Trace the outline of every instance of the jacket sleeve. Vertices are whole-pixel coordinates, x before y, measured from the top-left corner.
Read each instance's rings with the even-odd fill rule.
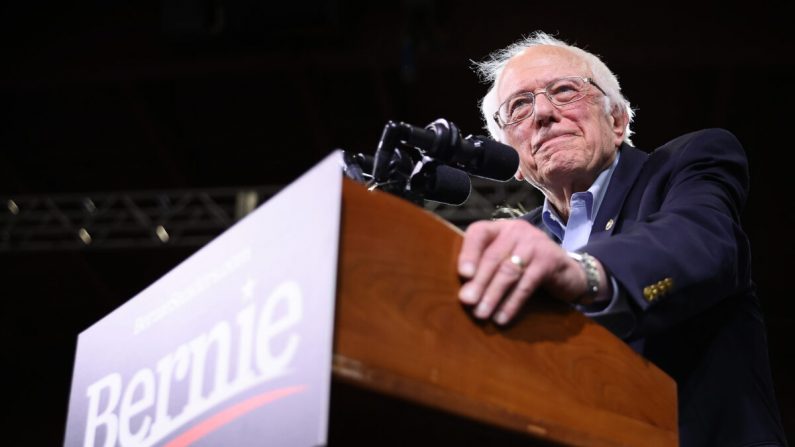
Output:
[[[740,214],[747,198],[749,181],[746,155],[738,140],[728,131],[713,129],[682,136],[652,153],[638,180],[643,184],[629,195],[625,204],[624,218],[620,228],[612,236],[587,245],[582,249],[599,259],[628,301],[635,320],[634,330],[629,338],[645,336],[662,331],[710,308],[722,300],[751,288],[749,245],[740,225]]]

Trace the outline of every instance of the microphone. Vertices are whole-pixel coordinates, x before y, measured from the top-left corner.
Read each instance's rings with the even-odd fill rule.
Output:
[[[443,164],[431,163],[425,163],[417,173],[412,176],[409,184],[412,191],[421,194],[424,200],[433,201],[456,206],[465,203],[469,196],[471,191],[471,181],[468,174],[460,170]]]
[[[519,156],[513,148],[482,136],[470,136],[461,139],[460,131],[454,124],[443,119],[439,119],[422,129],[402,122],[388,121],[383,130],[374,158],[358,160],[363,167],[372,164],[371,185],[413,201],[428,200],[451,204],[461,204],[467,200],[471,190],[470,175],[498,181],[507,181],[518,171]],[[348,176],[361,178],[359,169],[345,170]]]
[[[450,205],[461,205],[467,200],[471,192],[471,181],[468,174],[458,169],[432,161],[424,162],[416,169],[409,165],[401,162],[393,157],[390,171],[400,177],[408,178],[408,187],[406,193],[421,197],[424,200],[432,201]],[[375,157],[359,153],[354,155],[343,151],[345,166],[344,172],[349,178],[364,183],[364,172],[372,172]],[[412,169],[411,173],[406,171]]]
[[[403,123],[399,124],[404,130],[406,144],[416,147],[432,158],[467,172],[472,175],[488,179],[502,181],[510,180],[518,170],[519,162],[518,153],[510,146],[495,141],[485,136],[468,136],[462,139],[458,128],[452,123],[444,119],[438,119],[427,126],[423,129]]]

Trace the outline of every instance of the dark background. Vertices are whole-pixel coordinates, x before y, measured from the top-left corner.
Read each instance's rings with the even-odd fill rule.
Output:
[[[626,2],[467,2],[423,0],[363,3],[331,0],[275,3],[246,0],[161,1],[157,2],[5,2],[0,11],[0,196],[260,185],[287,184],[335,148],[373,154],[384,124],[391,119],[422,126],[441,116],[452,120],[466,133],[482,133],[477,101],[487,90],[469,69],[469,63],[539,28],[600,55],[619,77],[626,96],[637,109],[635,145],[649,150],[682,133],[706,127],[727,127],[743,142],[751,162],[752,194],[743,217],[754,251],[753,268],[768,326],[771,359],[781,411],[791,442],[795,437],[795,377],[789,331],[795,322],[792,287],[794,218],[790,198],[793,113],[795,94],[791,3],[659,2],[649,6]],[[76,334],[131,297],[193,252],[190,248],[131,249],[22,252],[0,252],[4,364],[12,379],[7,381],[14,445],[56,445],[62,443]]]

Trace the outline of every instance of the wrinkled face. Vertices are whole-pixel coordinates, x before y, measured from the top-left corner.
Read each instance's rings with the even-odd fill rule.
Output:
[[[611,116],[604,112],[604,94],[592,85],[587,85],[587,94],[583,99],[557,108],[542,94],[536,95],[534,114],[525,120],[504,128],[504,142],[514,147],[519,152],[521,163],[517,178],[525,178],[544,191],[563,192],[576,188],[573,192],[588,189],[601,171],[612,163],[618,147],[623,139],[625,121],[620,111]],[[551,46],[536,46],[527,49],[509,61],[498,82],[497,93],[500,104],[515,93],[542,90],[553,79],[570,76],[592,77],[586,63],[569,50]]]

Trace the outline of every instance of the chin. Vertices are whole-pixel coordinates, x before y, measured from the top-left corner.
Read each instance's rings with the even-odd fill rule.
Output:
[[[585,166],[585,160],[580,156],[581,154],[580,149],[574,148],[559,148],[550,153],[544,162],[544,170],[549,172],[556,171],[570,172],[579,170]]]
[[[585,165],[578,159],[569,157],[561,159],[557,159],[553,158],[543,165],[541,171],[544,173],[544,177],[553,181],[558,180],[565,180],[573,175],[581,172],[586,169]]]

